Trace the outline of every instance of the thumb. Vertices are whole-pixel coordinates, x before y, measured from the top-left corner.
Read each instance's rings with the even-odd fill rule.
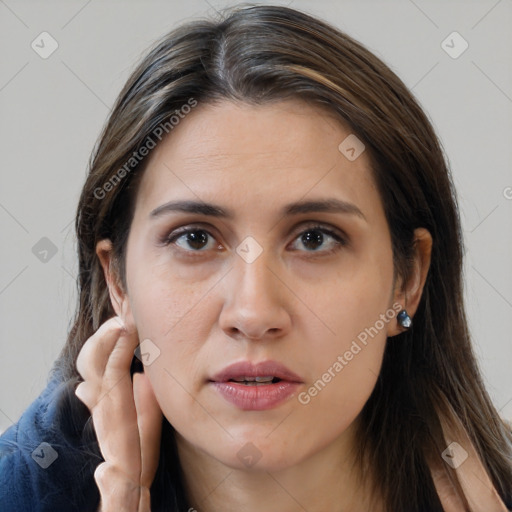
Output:
[[[142,373],[133,373],[134,400],[137,413],[137,420],[140,438],[141,454],[141,472],[140,485],[150,489],[157,470],[159,461],[162,423],[163,415],[155,396],[152,386],[146,374]]]
[[[441,501],[446,512],[456,512],[465,510],[447,472],[453,471],[452,478],[455,477],[459,482],[471,512],[508,512],[491,480],[478,453],[461,421],[450,406],[446,418],[440,418],[445,439],[448,443],[450,459],[454,458],[451,462],[451,468],[444,463],[442,467],[438,462],[432,466],[432,475]]]

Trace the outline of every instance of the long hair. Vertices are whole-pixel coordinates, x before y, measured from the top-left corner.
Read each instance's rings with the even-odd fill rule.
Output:
[[[79,262],[77,311],[65,345],[55,364],[68,385],[66,417],[84,417],[83,406],[71,392],[79,379],[75,359],[85,341],[109,318],[115,315],[102,268],[94,250],[98,241],[108,237],[113,243],[114,269],[126,290],[125,255],[138,185],[148,159],[144,158],[125,166],[162,124],[166,123],[186,105],[229,100],[258,105],[288,99],[299,99],[330,110],[365,143],[391,234],[395,275],[407,280],[411,267],[414,228],[426,227],[433,237],[431,264],[412,329],[387,340],[381,372],[376,385],[362,412],[357,448],[362,472],[370,475],[390,512],[431,511],[442,510],[427,463],[447,448],[441,423],[454,414],[469,436],[495,488],[506,504],[512,502],[512,438],[487,395],[471,344],[463,301],[463,242],[455,192],[444,152],[429,120],[407,87],[386,65],[357,41],[325,22],[297,10],[275,6],[247,5],[225,11],[219,19],[202,19],[182,25],[158,41],[137,66],[121,92],[91,156],[89,172],[80,197],[75,220]],[[164,419],[160,464],[152,488],[153,510],[187,510],[172,426]],[[98,464],[101,459],[89,416],[82,431]],[[451,475],[464,503],[461,485]]]

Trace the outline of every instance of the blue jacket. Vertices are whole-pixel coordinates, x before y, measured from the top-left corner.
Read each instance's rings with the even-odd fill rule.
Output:
[[[24,412],[17,423],[10,426],[0,437],[0,511],[5,512],[53,512],[96,511],[99,504],[99,494],[93,476],[95,468],[103,460],[96,455],[92,457],[82,450],[88,446],[82,444],[80,421],[66,416],[66,407],[61,405],[67,394],[74,391],[61,380],[58,370],[51,373],[46,387]],[[87,412],[84,407],[83,421],[87,419]]]

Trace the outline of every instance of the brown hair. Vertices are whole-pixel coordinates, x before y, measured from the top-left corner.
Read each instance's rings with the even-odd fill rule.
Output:
[[[511,438],[485,390],[471,345],[463,303],[462,276],[463,249],[460,222],[450,173],[440,144],[426,115],[401,80],[381,61],[352,38],[310,15],[285,7],[255,5],[228,10],[220,20],[200,20],[180,26],[161,39],[136,68],[120,94],[91,158],[90,170],[79,200],[75,223],[79,257],[78,308],[68,340],[56,364],[69,382],[75,384],[79,377],[75,362],[83,343],[114,313],[100,262],[95,253],[96,243],[106,237],[112,241],[117,274],[126,289],[125,260],[127,239],[134,210],[134,201],[147,158],[136,164],[100,199],[97,192],[139,150],[153,131],[192,98],[201,104],[225,99],[257,105],[287,99],[301,99],[331,110],[366,144],[391,233],[395,274],[407,278],[413,247],[413,229],[425,227],[433,237],[431,265],[412,329],[388,340],[379,379],[361,414],[358,450],[362,473],[369,472],[378,492],[384,497],[386,510],[397,512],[442,510],[428,466],[447,447],[440,423],[453,411],[469,435],[500,497],[509,504],[512,500]],[[162,455],[173,459],[161,464],[153,487],[164,484],[171,488],[168,498],[175,510],[187,510],[180,483],[179,462],[166,436],[172,435],[171,425],[163,430]],[[461,486],[454,481],[462,496]]]

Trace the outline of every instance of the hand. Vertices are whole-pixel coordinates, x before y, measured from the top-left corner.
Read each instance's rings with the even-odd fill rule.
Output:
[[[467,433],[456,416],[452,414],[452,421],[457,427],[450,427],[446,421],[441,421],[447,439],[457,439],[458,443],[467,454],[467,458],[453,469],[444,462],[437,461],[431,464],[432,477],[442,505],[445,512],[464,512],[468,510],[463,504],[457,494],[448,474],[449,471],[454,472],[453,476],[458,479],[469,505],[470,512],[507,512],[505,505],[499,496],[490,479]]]
[[[147,377],[144,373],[135,373],[131,381],[130,368],[135,349],[139,342],[136,331],[128,332],[120,317],[113,317],[107,321],[86,341],[77,358],[77,368],[84,381],[77,386],[75,394],[90,410],[100,449],[105,460],[96,468],[94,476],[101,495],[100,512],[150,512],[150,488],[158,467],[162,421],[162,413]]]

